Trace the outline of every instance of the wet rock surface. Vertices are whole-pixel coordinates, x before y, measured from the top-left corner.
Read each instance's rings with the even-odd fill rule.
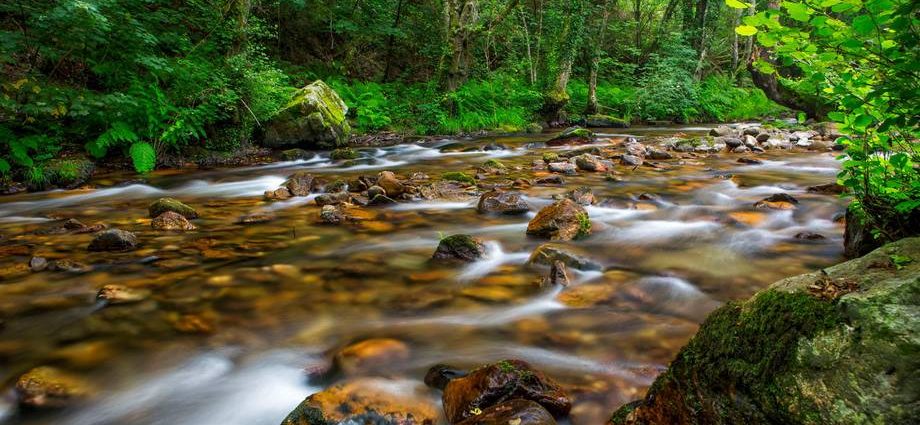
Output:
[[[528,223],[527,234],[533,236],[547,239],[564,241],[586,236],[591,232],[591,223],[586,210],[574,201],[570,199],[563,199],[541,209],[536,216]]]
[[[457,423],[475,416],[474,412],[479,412],[503,402],[518,399],[534,401],[556,417],[564,417],[571,409],[571,401],[562,388],[553,380],[521,360],[504,360],[474,370],[464,377],[456,378],[447,383],[442,397],[445,413],[450,423]]]
[[[174,198],[160,198],[148,207],[149,216],[152,218],[158,217],[165,212],[170,211],[183,216],[187,219],[193,219],[198,218],[198,214],[195,209]]]
[[[471,262],[482,258],[485,254],[485,245],[478,239],[468,235],[459,234],[445,237],[440,240],[437,248],[432,257],[435,260],[461,262]]]
[[[137,238],[133,233],[118,229],[110,229],[101,232],[96,235],[87,247],[88,251],[129,251],[135,249],[138,244]]]
[[[476,209],[481,213],[488,214],[498,214],[515,215],[527,213],[530,209],[529,205],[524,201],[519,193],[514,192],[494,191],[495,190],[485,193],[481,196]]]
[[[555,425],[556,421],[550,413],[539,404],[529,400],[515,399],[492,406],[484,410],[478,415],[469,418],[459,423],[459,425]]]
[[[396,381],[379,378],[359,378],[339,383],[308,397],[282,421],[282,425],[374,424],[411,425],[435,424],[439,416],[436,404],[424,396],[418,384],[410,381]]]
[[[664,374],[658,377],[644,400],[622,407],[611,419],[612,424],[732,423],[824,423],[829,424],[878,423],[909,423],[920,414],[920,407],[910,401],[918,393],[912,377],[920,366],[920,358],[912,354],[920,350],[920,344],[915,337],[920,321],[916,309],[920,287],[920,238],[909,238],[885,246],[863,257],[816,272],[783,279],[746,301],[731,303],[712,313],[688,345],[683,348]],[[893,257],[913,260],[897,267],[889,260]]]
[[[197,228],[182,215],[171,211],[166,211],[154,218],[151,222],[151,227],[156,230],[175,231],[187,231],[196,230]]]
[[[80,378],[56,368],[47,366],[43,366],[32,369],[18,378],[15,385],[15,393],[21,405],[34,408],[58,408],[71,405],[90,396],[94,391],[91,386]]]

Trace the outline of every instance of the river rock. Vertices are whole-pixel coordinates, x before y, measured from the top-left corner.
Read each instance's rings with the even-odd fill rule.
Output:
[[[97,301],[103,301],[109,304],[126,304],[139,302],[145,300],[148,294],[147,291],[133,289],[125,286],[110,284],[102,287],[97,293],[96,297]]]
[[[390,338],[374,338],[350,344],[336,353],[333,359],[333,363],[337,369],[346,375],[351,376],[382,372],[394,363],[404,362],[409,359],[410,353],[409,347],[404,342]]]
[[[281,187],[274,190],[268,190],[264,192],[264,198],[267,200],[277,201],[289,199],[293,196],[290,191],[287,187]]]
[[[551,266],[556,262],[561,262],[572,268],[580,270],[602,270],[602,265],[590,259],[584,257],[568,250],[564,245],[553,243],[544,243],[537,247],[530,256],[528,260],[528,264],[537,264]]]
[[[394,198],[404,193],[406,187],[399,181],[394,173],[389,171],[383,171],[378,174],[376,185],[384,189],[387,196]]]
[[[194,219],[199,217],[199,216],[196,210],[180,201],[173,198],[161,198],[151,204],[148,208],[149,217],[154,218],[167,211],[171,211],[181,215],[188,219]]]
[[[760,133],[755,136],[755,140],[759,143],[763,143],[767,142],[770,138],[770,134],[768,133]]]
[[[425,384],[434,389],[443,390],[450,381],[467,375],[467,371],[460,370],[444,364],[437,364],[429,369],[424,379]]]
[[[478,212],[484,214],[498,214],[513,215],[524,214],[530,211],[529,206],[517,192],[507,192],[494,190],[484,193],[480,198],[477,207]]]
[[[457,425],[555,425],[556,421],[548,411],[539,404],[529,400],[515,399],[492,406],[484,410],[478,415],[468,418]]]
[[[848,207],[845,214],[844,245],[844,255],[848,258],[855,258],[866,254],[880,247],[881,243],[872,232],[872,227],[865,222],[857,213],[853,211],[852,207]]]
[[[744,145],[744,143],[741,139],[733,137],[721,137],[716,139],[717,143],[718,142],[724,143],[730,150],[734,150]]]
[[[571,409],[571,401],[559,384],[523,360],[504,360],[499,362],[481,367],[471,372],[466,376],[454,379],[447,383],[442,396],[443,405],[446,416],[451,423],[457,423],[475,416],[474,412],[481,411],[507,401],[518,399],[536,402],[556,417],[564,417]]]
[[[755,158],[745,157],[740,157],[736,162],[743,164],[754,165],[758,165],[763,163],[764,162],[760,160]]]
[[[334,193],[326,193],[319,195],[314,199],[315,203],[319,206],[334,205],[340,205],[349,202],[351,199],[351,195],[346,192],[338,192]]]
[[[172,211],[166,211],[154,218],[151,222],[151,227],[156,230],[173,231],[188,231],[197,229],[197,227],[191,223],[182,215]]]
[[[647,151],[647,158],[654,160],[664,160],[671,159],[674,157],[670,153],[664,150],[657,148],[650,147]]]
[[[263,142],[267,147],[276,148],[290,146],[294,147],[327,149],[345,145],[351,130],[346,118],[348,107],[335,91],[321,80],[317,81],[294,92],[291,100],[265,127]]]
[[[755,136],[761,132],[761,128],[759,127],[747,127],[742,130],[742,134],[746,136]]]
[[[554,240],[570,240],[590,234],[591,222],[586,210],[580,205],[570,199],[566,198],[541,209],[536,216],[528,223],[527,234],[533,236]]]
[[[601,158],[590,154],[583,154],[570,158],[575,164],[578,169],[591,172],[607,172],[607,167]]]
[[[607,115],[597,114],[586,116],[585,122],[585,126],[591,128],[628,128],[630,123],[625,120]]]
[[[590,131],[580,127],[570,127],[548,141],[546,143],[547,146],[576,145],[593,143],[594,134]]]
[[[920,284],[920,238],[907,238],[878,249],[862,257],[818,271],[780,280],[746,301],[731,302],[710,314],[697,333],[656,380],[643,400],[626,405],[613,415],[611,424],[869,424],[913,424],[920,415],[920,406],[917,402],[917,372],[920,368],[920,341],[917,337],[920,321],[917,309]],[[890,259],[895,256],[912,260],[895,266]]]
[[[35,256],[30,259],[29,266],[30,270],[34,272],[38,272],[43,271],[48,268],[49,263],[47,259],[43,257]]]
[[[30,370],[18,378],[15,385],[15,393],[21,405],[34,408],[54,408],[65,407],[88,397],[94,392],[89,384],[78,377],[53,367],[41,366]]]
[[[806,191],[810,193],[815,193],[833,195],[838,195],[846,192],[847,188],[834,182],[830,183],[822,184],[806,187]]]
[[[635,167],[642,165],[644,161],[641,157],[635,155],[625,154],[620,157],[620,161],[622,165],[630,166]]]
[[[548,171],[555,173],[558,173],[572,175],[576,174],[576,165],[569,162],[554,162],[548,164],[547,167]]]
[[[271,221],[275,219],[275,215],[273,213],[266,211],[259,211],[248,214],[242,216],[237,219],[236,223],[245,225],[266,223]]]
[[[549,175],[551,176],[546,176],[539,178],[535,180],[535,184],[540,185],[562,185],[566,183],[563,177],[559,175]]]
[[[424,388],[412,381],[394,380],[378,378],[357,378],[338,383],[308,397],[302,402],[282,421],[281,425],[330,425],[334,424],[347,425],[369,424],[392,425],[416,425],[435,424],[439,416],[436,404],[422,395]]]
[[[591,188],[587,186],[582,186],[577,188],[576,188],[566,194],[567,197],[580,205],[586,206],[595,205],[598,201]]]
[[[315,155],[305,150],[296,148],[284,150],[280,154],[280,159],[287,161],[293,161],[301,159],[307,159],[312,157]]]
[[[282,187],[287,188],[291,195],[296,196],[308,196],[314,190],[316,183],[315,177],[305,171],[298,171],[288,177],[288,179],[283,183]]]
[[[325,205],[321,208],[320,217],[321,221],[328,224],[335,224],[335,225],[343,223],[346,219],[344,214],[338,206],[332,205]]]
[[[551,266],[549,273],[544,279],[544,283],[548,286],[556,286],[554,285],[568,286],[570,282],[566,265],[561,261],[555,261]]]
[[[721,125],[717,127],[710,130],[709,135],[716,137],[729,137],[733,135],[733,131],[729,126]]]
[[[48,269],[52,271],[72,273],[86,273],[92,270],[92,266],[79,262],[67,259],[61,259],[53,261],[49,264]]]
[[[138,243],[136,236],[130,232],[118,229],[108,229],[97,234],[88,246],[88,251],[127,251],[135,249]]]
[[[763,208],[783,210],[795,209],[795,204],[798,204],[798,200],[786,193],[777,193],[763,199],[754,204],[754,208]]]
[[[482,258],[485,254],[485,245],[479,240],[471,236],[462,234],[458,234],[442,238],[432,258],[436,260],[466,262],[472,262]]]

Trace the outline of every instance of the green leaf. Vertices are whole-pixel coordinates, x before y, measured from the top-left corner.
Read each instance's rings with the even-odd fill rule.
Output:
[[[855,33],[861,35],[867,35],[871,33],[875,28],[872,18],[868,15],[860,15],[853,19],[852,23],[852,27]]]
[[[149,143],[143,142],[134,142],[129,149],[129,154],[132,160],[135,170],[140,173],[147,173],[153,170],[156,164],[156,153],[153,147]]]
[[[845,114],[841,112],[837,111],[832,111],[827,114],[828,118],[836,122],[844,122],[845,118]]]
[[[855,7],[853,4],[847,3],[840,3],[831,7],[832,12],[837,12],[837,13],[846,11],[851,9]]]
[[[5,175],[10,171],[11,167],[9,163],[9,162],[2,158],[0,158],[0,174]]]
[[[731,8],[740,9],[746,9],[750,7],[750,4],[737,0],[726,0],[726,4]]]
[[[739,35],[744,36],[751,36],[757,33],[758,32],[757,28],[752,26],[746,25],[742,25],[735,28],[735,32]]]
[[[782,5],[787,11],[789,17],[795,20],[802,22],[807,22],[810,18],[812,11],[805,5],[801,3],[793,2],[783,2]]]
[[[865,131],[868,127],[875,120],[869,115],[863,114],[859,114],[853,121],[852,126],[856,129],[860,131]]]

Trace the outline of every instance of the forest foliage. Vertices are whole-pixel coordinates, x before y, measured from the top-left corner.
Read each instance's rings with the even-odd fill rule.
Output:
[[[318,78],[328,81],[348,103],[354,127],[361,132],[392,131],[430,134],[533,129],[535,123],[562,125],[598,113],[634,121],[669,120],[680,122],[744,120],[785,111],[770,99],[817,117],[834,119],[850,134],[841,181],[854,190],[862,204],[882,205],[900,214],[918,210],[917,148],[918,92],[918,5],[910,0],[814,0],[792,1],[690,0],[195,0],[179,2],[160,0],[12,0],[0,2],[0,174],[6,179],[41,180],[50,159],[88,156],[114,164],[127,158],[138,172],[154,170],[161,154],[200,149],[230,153],[259,139],[262,127],[287,101],[292,92]]]

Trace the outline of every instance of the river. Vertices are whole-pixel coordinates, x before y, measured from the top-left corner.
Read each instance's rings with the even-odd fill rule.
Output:
[[[410,202],[366,208],[373,217],[356,225],[332,226],[319,223],[319,210],[310,196],[275,202],[264,201],[262,193],[278,187],[292,171],[305,170],[329,181],[390,170],[405,176],[419,171],[435,178],[445,171],[467,171],[489,159],[498,159],[511,170],[507,175],[488,177],[485,182],[533,176],[530,163],[552,149],[541,144],[550,134],[460,140],[469,151],[442,148],[459,140],[447,139],[391,147],[359,149],[362,159],[346,167],[320,153],[311,159],[234,169],[156,172],[135,183],[123,183],[124,175],[96,176],[95,188],[0,197],[0,321],[0,424],[276,425],[306,396],[324,387],[305,372],[326,368],[331,354],[346,344],[368,338],[394,338],[407,344],[409,355],[374,373],[418,382],[436,362],[469,367],[504,358],[524,358],[562,383],[574,398],[572,424],[600,424],[621,404],[640,397],[707,315],[724,302],[748,296],[776,280],[836,263],[841,259],[843,226],[833,219],[845,209],[845,199],[805,192],[807,186],[832,182],[839,168],[832,152],[766,151],[759,165],[738,164],[735,153],[666,161],[663,168],[618,166],[619,180],[607,179],[603,173],[578,173],[561,187],[535,186],[522,190],[532,211],[526,216],[484,216],[476,212],[476,199]],[[555,196],[580,186],[590,186],[601,203],[588,207],[594,234],[568,245],[601,266],[599,271],[572,271],[572,284],[565,288],[539,286],[541,271],[525,263],[541,241],[525,236],[526,222]],[[46,412],[18,411],[12,387],[20,373],[39,365],[56,365],[92,383],[95,396],[75,406]],[[141,240],[139,249],[125,253],[96,253],[85,250],[93,235],[44,232],[67,217],[131,231]],[[151,230],[146,206],[162,196],[176,197],[198,210],[197,231],[174,233]],[[469,233],[487,242],[487,257],[466,266],[429,262],[442,235]],[[712,126],[600,130],[600,144],[632,135],[642,140],[674,134],[704,135]],[[113,283],[149,293],[141,303],[105,306],[94,300],[98,288]],[[36,255],[88,264],[92,269],[82,273],[28,272],[29,258]],[[799,199],[794,210],[755,210],[752,203],[781,191]],[[239,216],[266,210],[277,216],[268,223],[243,226],[235,223]],[[794,237],[801,232],[819,232],[825,240],[802,240]]]

